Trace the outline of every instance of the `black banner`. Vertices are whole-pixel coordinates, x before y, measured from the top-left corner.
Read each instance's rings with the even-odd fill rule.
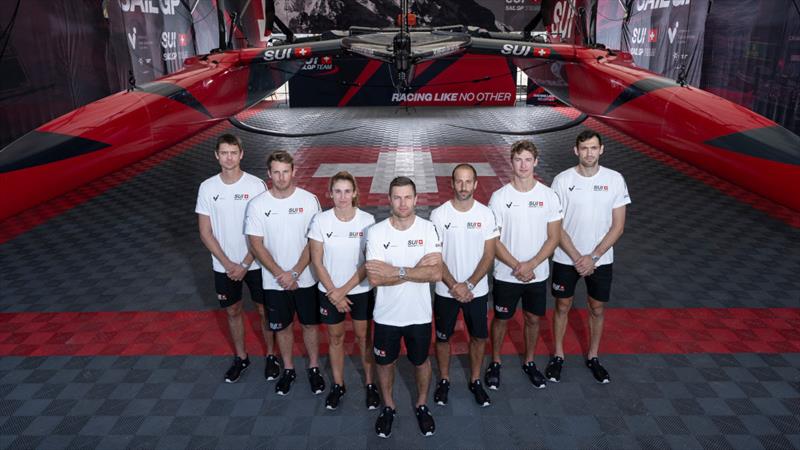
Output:
[[[701,88],[735,102],[771,119],[800,135],[800,11],[797,3],[790,0],[759,1],[755,0],[715,0],[706,24],[706,41]]]

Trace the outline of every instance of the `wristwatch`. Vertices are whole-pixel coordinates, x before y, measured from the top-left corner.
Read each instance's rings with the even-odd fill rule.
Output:
[[[405,267],[400,267],[398,273],[398,277],[403,280],[405,279],[406,275],[406,271]]]
[[[295,271],[293,271],[292,270],[291,275],[294,280],[297,280],[299,277],[299,273]]]
[[[246,270],[248,270],[250,266],[250,264],[245,264],[244,261],[243,261],[238,264],[241,266]]]
[[[591,259],[593,263],[597,263],[597,262],[600,258],[600,256],[592,255],[591,254]]]
[[[467,287],[469,291],[473,291],[473,290],[475,287],[475,285],[473,284],[468,280],[465,281],[466,287]]]

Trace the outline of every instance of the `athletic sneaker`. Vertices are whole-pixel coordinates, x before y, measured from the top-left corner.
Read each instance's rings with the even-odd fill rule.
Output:
[[[441,379],[437,384],[434,394],[434,400],[436,404],[443,406],[448,403],[448,398],[450,383],[447,379]]]
[[[366,404],[368,409],[371,410],[377,409],[380,405],[381,402],[379,392],[377,386],[374,384],[367,384],[366,387]]]
[[[393,420],[396,412],[393,408],[386,406],[381,412],[377,420],[375,425],[375,429],[377,436],[383,438],[387,438],[391,436],[392,430],[392,426]]]
[[[249,367],[250,363],[249,357],[242,359],[235,355],[232,366],[226,371],[225,376],[225,383],[234,383],[238,381],[242,373]]]
[[[610,379],[608,371],[601,365],[598,358],[594,357],[586,361],[587,366],[591,371],[594,377],[598,383],[605,384],[609,383]]]
[[[480,380],[476,380],[469,384],[469,389],[473,394],[476,402],[479,406],[484,407],[490,406],[491,402],[489,397],[485,390],[484,390]]]
[[[267,381],[271,381],[277,379],[280,374],[280,365],[278,359],[273,355],[268,355],[266,358],[264,376]]]
[[[560,381],[562,368],[564,363],[564,358],[557,356],[553,356],[548,363],[546,367],[545,374],[547,380],[558,383]]]
[[[308,369],[308,376],[311,389],[312,393],[316,395],[322,393],[325,389],[325,382],[320,372],[318,367],[313,367]]]
[[[433,417],[430,412],[426,405],[421,405],[416,408],[416,414],[419,426],[421,433],[425,436],[432,436],[435,432],[435,423]]]
[[[276,383],[275,388],[275,392],[279,395],[287,395],[290,391],[293,384],[296,378],[296,374],[295,369],[284,369],[283,373]]]
[[[536,389],[542,389],[546,387],[546,382],[544,377],[540,371],[536,367],[535,363],[532,361],[523,365],[522,370],[527,374],[530,381]]]
[[[346,392],[345,387],[338,384],[334,384],[331,389],[330,392],[325,401],[326,409],[333,410],[337,409],[341,399]]]
[[[498,390],[500,383],[500,374],[501,364],[497,362],[493,362],[489,364],[486,370],[484,379],[487,387],[492,390]]]

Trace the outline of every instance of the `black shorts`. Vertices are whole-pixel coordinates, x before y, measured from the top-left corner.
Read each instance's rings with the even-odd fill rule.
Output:
[[[243,284],[246,283],[252,300],[257,303],[262,304],[264,296],[262,285],[262,279],[261,268],[253,270],[249,270],[246,274],[243,280],[237,281],[231,280],[226,273],[214,272],[215,288],[220,307],[226,308],[239,302],[242,298]]]
[[[492,293],[495,313],[495,317],[502,320],[507,320],[512,318],[515,313],[519,299],[522,298],[522,302],[523,310],[540,317],[545,315],[547,302],[546,291],[546,281],[530,283],[514,283],[495,280]]]
[[[578,281],[581,277],[572,265],[566,265],[554,262],[553,269],[551,289],[552,295],[556,298],[569,298],[574,297],[575,287]],[[595,268],[595,271],[587,277],[583,277],[585,281],[588,295],[594,299],[601,302],[606,302],[610,301],[613,270],[613,264],[607,264]]]
[[[401,338],[405,344],[409,361],[416,366],[422,365],[428,358],[431,341],[431,323],[411,325],[402,327],[386,325],[375,323],[374,328],[373,350],[377,365],[387,365],[393,363],[399,357]]]
[[[319,316],[319,310],[317,292],[317,286],[314,285],[306,288],[300,288],[291,291],[273,290],[264,290],[265,304],[268,310],[268,325],[271,330],[276,331],[280,331],[290,326],[296,312],[301,324],[306,325],[317,325],[320,323]]]
[[[471,302],[465,303],[460,302],[453,298],[444,297],[437,294],[434,298],[434,302],[433,309],[435,321],[436,337],[437,342],[448,342],[450,338],[454,333],[459,311],[463,311],[464,321],[470,336],[483,339],[488,338],[488,294],[483,296],[474,298]]]
[[[375,302],[374,293],[373,289],[363,293],[347,295],[347,298],[352,302],[350,314],[352,320],[371,320],[373,313]],[[319,310],[321,322],[330,325],[341,323],[345,320],[346,313],[339,312],[337,308],[330,302],[325,292],[318,291],[319,301]]]

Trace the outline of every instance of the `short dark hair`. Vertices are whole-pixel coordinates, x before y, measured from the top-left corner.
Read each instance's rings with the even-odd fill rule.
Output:
[[[477,178],[477,172],[476,170],[471,164],[467,163],[462,163],[455,166],[451,174],[451,180],[455,182],[455,174],[458,169],[464,168],[468,168],[472,171],[475,178],[476,180]]]
[[[538,158],[539,154],[538,150],[534,143],[528,140],[520,140],[513,143],[511,149],[510,157],[513,159],[514,155],[518,154],[524,151],[530,151],[534,157],[534,159]]]
[[[411,178],[403,176],[398,176],[393,179],[390,183],[389,188],[389,195],[391,195],[393,187],[397,187],[406,186],[410,185],[412,187],[415,197],[417,193],[415,184]]]
[[[603,144],[602,136],[598,132],[591,130],[584,130],[576,137],[576,141],[575,145],[576,149],[579,145],[581,143],[596,137],[598,140],[600,145],[604,145]]]
[[[215,153],[219,151],[219,149],[222,144],[226,144],[238,147],[240,151],[243,151],[243,147],[240,138],[232,134],[227,133],[218,137],[216,143],[215,149]]]
[[[267,160],[267,170],[271,172],[271,163],[275,161],[283,163],[291,164],[292,169],[294,168],[293,159],[292,155],[288,152],[283,150],[279,150],[271,153]]]

